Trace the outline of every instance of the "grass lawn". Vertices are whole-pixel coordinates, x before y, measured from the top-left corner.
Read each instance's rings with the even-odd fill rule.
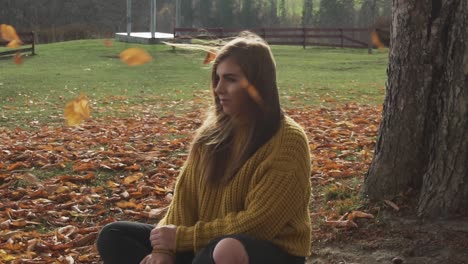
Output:
[[[176,176],[185,159],[194,131],[201,123],[200,113],[209,103],[209,67],[202,64],[204,53],[170,48],[164,45],[141,46],[153,55],[155,61],[139,67],[130,67],[119,60],[118,55],[124,49],[140,45],[115,42],[112,47],[106,47],[101,40],[83,40],[37,46],[38,55],[24,58],[24,63],[16,66],[11,58],[0,58],[0,195],[4,210],[0,210],[2,228],[14,235],[8,243],[16,247],[0,250],[0,262],[15,259],[35,259],[50,263],[65,256],[77,259],[82,263],[96,263],[99,259],[94,244],[98,230],[106,223],[116,220],[144,221],[154,223],[160,218],[159,211],[170,202]],[[325,219],[337,219],[348,211],[366,209],[359,192],[363,177],[371,160],[380,118],[386,75],[387,53],[376,51],[370,56],[366,50],[283,46],[273,46],[273,52],[276,56],[281,99],[286,112],[304,128],[308,136],[312,159],[311,181],[313,190],[311,199],[312,241],[313,247],[338,235],[339,231],[326,229]],[[64,125],[63,111],[67,102],[77,97],[81,93],[88,95],[92,105],[91,118],[78,127],[68,127]],[[59,229],[64,226],[77,228],[69,238],[62,236],[55,241]],[[31,249],[30,241],[41,241],[45,243],[38,253]],[[0,243],[6,244],[6,236],[0,236]]]
[[[192,106],[186,101],[205,103],[209,95],[209,84],[210,68],[202,64],[204,53],[177,49],[175,53],[170,47],[163,45],[144,45],[116,42],[110,47],[105,46],[102,40],[81,40],[59,43],[39,45],[35,48],[38,55],[25,57],[22,65],[15,65],[10,57],[0,58],[0,126],[12,127],[27,126],[31,122],[58,124],[63,123],[62,115],[65,103],[84,92],[90,99],[94,109],[92,115],[96,117],[136,114],[127,112],[129,106],[151,106],[162,111],[183,111]],[[386,77],[387,53],[376,51],[370,56],[365,49],[310,48],[304,49],[297,46],[272,46],[277,61],[279,86],[283,105],[287,108],[296,108],[306,106],[320,106],[351,101],[368,104],[382,104]],[[154,57],[154,61],[143,66],[129,67],[117,57],[123,49],[139,46],[146,50]]]

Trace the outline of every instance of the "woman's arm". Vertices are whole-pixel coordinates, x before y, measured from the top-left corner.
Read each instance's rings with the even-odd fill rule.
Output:
[[[167,225],[186,226],[190,226],[195,224],[198,218],[197,208],[196,177],[199,173],[197,170],[197,163],[200,158],[199,156],[199,152],[196,152],[191,155],[190,154],[188,159],[182,168],[180,172],[175,186],[173,199],[165,216],[158,224],[158,226]]]

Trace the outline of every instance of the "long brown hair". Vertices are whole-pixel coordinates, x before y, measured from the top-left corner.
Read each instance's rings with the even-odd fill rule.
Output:
[[[257,35],[250,32],[242,32],[238,37],[228,42],[217,54],[212,68],[211,79],[211,89],[214,100],[214,106],[209,110],[204,123],[198,131],[193,142],[191,154],[197,149],[203,148],[204,158],[201,162],[206,162],[205,178],[212,184],[228,183],[247,160],[276,133],[279,128],[283,113],[280,106],[276,76],[276,67],[274,58],[267,43]],[[247,133],[247,138],[238,156],[231,156],[235,128],[236,124],[234,118],[224,113],[219,99],[214,92],[218,82],[217,73],[217,66],[228,57],[233,59],[240,67],[247,79],[250,86],[254,88],[261,99],[261,104],[254,98],[249,97],[252,111],[249,116],[250,120]]]

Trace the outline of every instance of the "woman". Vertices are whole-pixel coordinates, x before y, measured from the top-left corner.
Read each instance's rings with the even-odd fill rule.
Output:
[[[212,70],[212,89],[214,97],[214,105],[203,125],[198,129],[187,160],[178,178],[172,202],[167,213],[157,226],[128,222],[117,222],[105,226],[101,232],[97,243],[100,254],[105,264],[126,263],[152,264],[157,263],[286,263],[303,263],[310,252],[310,219],[308,207],[310,195],[310,158],[307,140],[302,128],[282,112],[279,101],[275,62],[269,47],[259,36],[245,32],[221,48],[216,57]]]

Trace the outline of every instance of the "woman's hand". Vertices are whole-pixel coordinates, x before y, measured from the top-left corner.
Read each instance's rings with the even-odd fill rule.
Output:
[[[175,262],[175,261],[174,257],[166,254],[156,253],[152,253],[148,255],[139,263],[142,264],[174,264]]]
[[[169,250],[175,252],[176,240],[176,233],[177,227],[174,225],[167,225],[163,226],[157,227],[152,230],[150,234],[150,239],[152,247],[156,249],[164,249]]]

